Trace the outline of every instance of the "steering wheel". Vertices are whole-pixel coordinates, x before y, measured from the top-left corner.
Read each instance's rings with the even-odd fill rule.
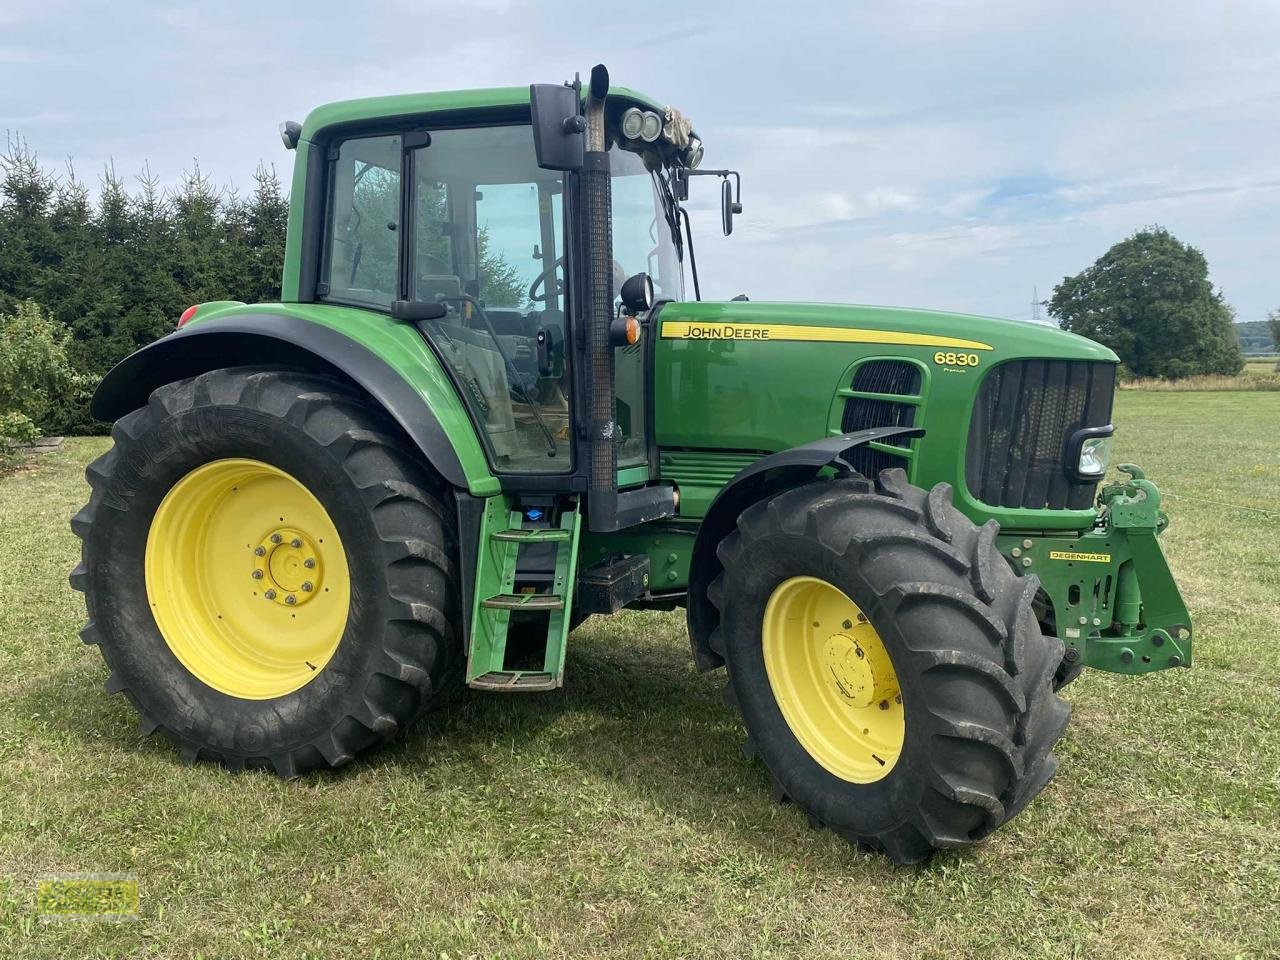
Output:
[[[548,277],[555,275],[556,271],[564,265],[566,257],[562,256],[542,271],[531,285],[528,291],[528,299],[532,302],[545,302],[548,294],[537,295],[538,289],[544,285]],[[557,280],[557,294],[562,294],[564,290],[563,282]]]

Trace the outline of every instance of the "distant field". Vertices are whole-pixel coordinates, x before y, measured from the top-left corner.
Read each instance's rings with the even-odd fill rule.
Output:
[[[82,468],[107,442],[78,439],[23,472],[0,479],[0,946],[0,955],[75,960],[94,957],[542,957],[1063,958],[1275,957],[1280,954],[1280,498],[1280,394],[1127,392],[1118,397],[1118,457],[1142,464],[1163,489],[1172,523],[1164,541],[1199,628],[1195,667],[1134,680],[1089,673],[1068,691],[1076,714],[1060,750],[1060,775],[1020,818],[971,851],[943,855],[924,868],[900,869],[808,827],[802,814],[772,804],[763,768],[742,759],[740,724],[720,700],[721,677],[696,674],[680,614],[636,614],[590,621],[571,637],[565,691],[520,699],[463,692],[447,711],[423,723],[406,740],[343,771],[285,784],[264,773],[231,776],[209,766],[184,767],[165,742],[141,740],[129,704],[103,694],[103,662],[77,639],[84,606],[65,581],[79,548],[66,523],[85,497]],[[42,875],[123,871],[140,879],[142,920],[135,923],[45,923],[34,920],[35,883]]]
[[[1185,378],[1180,380],[1140,379],[1125,382],[1120,385],[1121,390],[1168,391],[1179,392],[1263,391],[1280,391],[1280,373],[1275,370],[1275,360],[1264,360],[1256,358],[1247,358],[1243,372],[1235,377],[1212,375]]]

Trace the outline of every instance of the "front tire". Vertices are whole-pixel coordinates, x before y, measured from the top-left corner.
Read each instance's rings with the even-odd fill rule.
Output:
[[[1064,651],[1060,640],[1041,634],[1032,609],[1037,578],[1015,576],[994,546],[995,524],[978,528],[951,506],[949,487],[942,483],[929,492],[908,485],[902,470],[884,471],[874,486],[861,478],[820,481],[780,493],[748,508],[718,551],[724,570],[709,590],[722,619],[710,642],[724,657],[729,671],[729,698],[741,711],[753,750],[773,775],[775,793],[856,844],[884,851],[899,864],[920,861],[938,848],[970,845],[1013,817],[1045,786],[1057,768],[1051,750],[1069,722],[1069,706],[1054,695],[1052,684]]]
[[[393,422],[340,381],[308,373],[240,368],[217,370],[154,390],[148,405],[125,416],[113,428],[114,447],[86,469],[93,495],[71,524],[82,541],[82,561],[71,576],[72,586],[84,592],[90,619],[81,636],[98,647],[110,670],[107,691],[124,693],[137,709],[144,734],[162,730],[178,743],[184,760],[209,759],[233,769],[268,766],[286,778],[316,767],[338,766],[400,732],[461,674],[463,659],[457,624],[456,532],[434,476],[421,466]]]

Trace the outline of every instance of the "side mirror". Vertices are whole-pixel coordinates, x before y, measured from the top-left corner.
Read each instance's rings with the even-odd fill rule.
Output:
[[[419,301],[395,300],[392,304],[391,312],[394,319],[407,322],[428,321],[441,319],[447,315],[448,309],[445,303],[438,301]]]
[[[531,116],[537,162],[541,168],[566,171],[582,169],[584,161],[584,142],[585,120],[580,113],[579,93],[575,88],[552,84],[535,84],[530,86]]]
[[[722,182],[721,196],[722,208],[722,226],[724,235],[728,237],[732,233],[734,215],[742,213],[742,204],[734,200],[733,183],[726,177]]]

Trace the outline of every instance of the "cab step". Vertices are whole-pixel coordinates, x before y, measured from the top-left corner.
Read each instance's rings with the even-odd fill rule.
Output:
[[[522,528],[497,531],[491,534],[492,539],[503,541],[522,543],[560,542],[569,540],[571,536],[571,531],[555,528]]]
[[[548,498],[522,509],[512,496],[500,495],[487,500],[481,524],[467,665],[467,684],[472,688],[505,692],[537,692],[557,689],[563,682],[564,656],[573,602],[580,523],[579,503],[576,497]],[[519,624],[521,639],[508,663],[508,640],[513,624]]]
[[[537,692],[557,689],[562,684],[562,676],[542,671],[492,671],[470,681],[469,686],[473,688],[501,692]]]
[[[501,594],[481,600],[481,606],[488,609],[515,611],[547,611],[564,609],[564,602],[562,598],[550,595],[534,594]]]

